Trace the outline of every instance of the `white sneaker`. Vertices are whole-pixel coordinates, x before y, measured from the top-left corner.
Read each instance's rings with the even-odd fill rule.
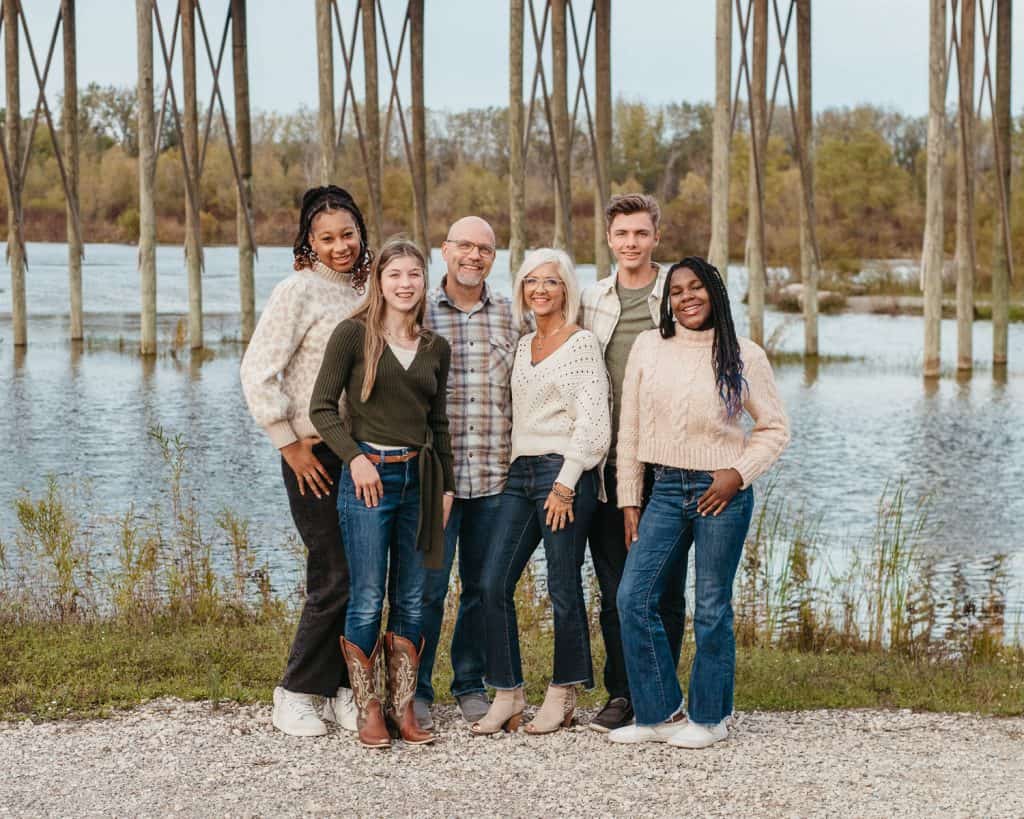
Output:
[[[324,698],[321,714],[322,720],[336,723],[344,730],[354,732],[358,730],[357,723],[358,712],[354,700],[353,691],[349,688],[339,687],[335,697]]]
[[[666,742],[686,724],[684,719],[671,722],[664,722],[654,725],[642,725],[632,724],[610,731],[607,735],[611,742],[633,744],[647,742]]]
[[[279,686],[274,689],[272,720],[274,727],[288,735],[305,737],[320,736],[327,734],[327,728],[317,712],[314,695],[291,692]]]
[[[728,737],[728,730],[726,720],[723,720],[717,724],[711,725],[705,725],[689,722],[668,740],[668,744],[677,747],[692,749],[700,749],[708,747]]]

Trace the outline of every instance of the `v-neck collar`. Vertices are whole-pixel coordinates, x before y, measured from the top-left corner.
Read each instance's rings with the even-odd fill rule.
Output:
[[[532,368],[535,368],[542,364],[556,355],[576,334],[580,332],[583,328],[578,328],[570,333],[560,345],[543,358],[538,361],[533,361],[532,346],[532,337],[529,342],[529,361]],[[535,330],[531,335],[535,338],[536,334]]]
[[[408,367],[405,366],[395,353],[390,343],[386,342],[386,346],[387,350],[391,355],[394,361],[403,372],[407,372],[412,368],[420,354],[423,347],[423,340],[421,336],[417,341],[417,345],[412,358],[409,363]]]

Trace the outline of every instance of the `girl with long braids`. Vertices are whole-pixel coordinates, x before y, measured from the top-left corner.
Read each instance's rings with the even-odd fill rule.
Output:
[[[373,260],[361,211],[346,190],[333,185],[309,189],[303,196],[294,249],[294,273],[275,287],[260,317],[241,365],[241,384],[252,415],[281,454],[281,468],[293,520],[307,550],[306,599],[281,684],[274,691],[273,725],[293,736],[316,736],[326,734],[325,719],[335,721],[348,730],[356,730],[356,711],[338,640],[344,629],[350,584],[336,508],[337,488],[342,462],[318,436],[308,414],[313,387],[331,332],[359,305]]]
[[[751,518],[753,503],[752,482],[772,466],[789,441],[788,422],[765,351],[751,341],[736,335],[725,285],[717,269],[701,258],[687,257],[670,268],[662,295],[659,328],[639,334],[629,356],[623,388],[617,464],[618,506],[624,509],[627,558],[617,597],[635,724],[610,731],[610,740],[623,743],[664,742],[683,748],[704,748],[727,737],[726,719],[732,714],[735,667],[732,597],[733,582]],[[668,578],[684,576],[691,545],[695,550],[695,655],[690,676],[688,698],[684,701],[659,608]],[[644,464],[653,464],[655,483],[650,501],[640,519]],[[754,421],[748,436],[741,422],[744,412]]]

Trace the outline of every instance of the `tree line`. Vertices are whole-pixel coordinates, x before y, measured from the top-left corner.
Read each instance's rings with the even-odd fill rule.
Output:
[[[814,158],[818,239],[825,273],[845,274],[858,268],[862,259],[919,258],[924,224],[927,119],[864,105],[820,111],[815,117]],[[650,104],[619,98],[614,107],[612,191],[644,191],[657,195],[663,206],[662,259],[706,252],[709,243],[712,105],[705,103]],[[458,214],[477,213],[495,225],[500,245],[507,242],[509,157],[506,108],[498,106],[454,112],[429,111],[427,140],[429,229],[432,244],[442,241],[449,221]],[[86,241],[135,243],[138,235],[137,100],[134,88],[91,84],[80,91],[81,213]],[[291,244],[301,192],[317,181],[319,154],[316,112],[304,107],[291,113],[262,112],[252,116],[255,226],[259,244]],[[766,248],[769,265],[799,267],[799,171],[788,109],[778,106],[772,119],[766,163]],[[23,199],[28,240],[63,241],[65,234],[65,205],[50,135],[41,127],[35,131]],[[218,116],[213,118],[202,171],[201,222],[204,244],[235,242],[235,193],[231,159]],[[554,216],[550,139],[538,105],[528,143],[526,192],[528,245],[550,243]],[[171,244],[184,240],[185,191],[179,141],[171,114],[162,120],[157,175],[158,240]],[[999,215],[991,124],[986,119],[978,123],[976,195],[979,284],[985,289]],[[382,177],[384,234],[412,229],[412,188],[397,119],[386,130]],[[572,161],[574,252],[580,262],[593,259],[594,184],[588,135],[582,125],[575,130]],[[740,111],[731,150],[730,247],[735,259],[743,259],[749,162],[748,129]],[[338,160],[336,180],[362,201],[368,199],[361,155],[350,115]],[[1016,259],[1024,259],[1024,191],[1019,183],[1022,121],[1013,122],[1012,236]],[[956,120],[949,112],[945,186],[948,253],[954,252]],[[0,185],[0,210],[6,212],[6,191]]]

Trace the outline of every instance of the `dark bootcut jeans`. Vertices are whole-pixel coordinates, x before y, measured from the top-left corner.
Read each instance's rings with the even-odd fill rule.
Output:
[[[639,539],[630,549],[618,596],[627,667],[637,724],[650,726],[671,717],[683,702],[674,659],[659,611],[659,601],[681,568],[684,579],[690,546],[695,548],[695,595],[694,628],[696,652],[690,676],[687,709],[691,722],[714,725],[732,713],[735,670],[735,646],[732,601],[733,584],[753,510],[753,489],[740,490],[718,517],[702,517],[697,511],[697,501],[713,482],[710,472],[656,466],[654,491],[641,521]]]
[[[484,601],[487,636],[487,683],[496,689],[513,689],[523,684],[519,637],[514,600],[515,589],[528,561],[542,538],[545,547],[547,589],[552,602],[554,626],[554,667],[552,683],[564,686],[581,683],[587,688],[594,687],[587,616],[582,586],[581,569],[585,555],[586,537],[597,500],[598,480],[596,470],[585,471],[578,483],[573,507],[575,522],[554,533],[545,523],[544,503],[563,463],[562,455],[518,457],[511,466],[505,491],[501,495],[500,519],[495,523],[496,539],[484,570]]]
[[[419,672],[416,698],[432,703],[435,699],[432,678],[452,568],[457,548],[459,561],[458,566],[461,591],[450,651],[453,673],[451,692],[456,697],[485,690],[486,634],[482,595],[483,567],[491,546],[500,508],[500,494],[483,497],[455,500],[445,532],[445,549],[444,564],[441,569],[427,569],[422,614],[422,631],[425,641]]]
[[[606,653],[604,672],[604,685],[610,698],[622,697],[631,698],[625,662],[617,597],[628,553],[625,545],[623,511],[617,507],[617,482],[615,465],[605,466],[604,474],[607,502],[598,504],[590,526],[589,546],[601,597],[600,622]],[[659,610],[669,640],[671,655],[678,666],[685,623],[684,574],[686,568],[677,568],[667,583]],[[643,506],[648,502],[653,481],[653,471],[649,466],[645,471]]]
[[[370,508],[356,494],[349,467],[343,467],[338,491],[338,512],[351,574],[352,591],[345,627],[346,639],[358,646],[365,655],[370,655],[379,637],[385,595],[389,604],[388,630],[410,641],[418,651],[420,643],[422,602],[425,574],[421,553],[416,546],[419,517],[419,467],[417,458],[401,463],[382,463],[376,466],[383,488],[383,495],[376,507]],[[405,455],[409,449],[400,447],[378,450],[361,443],[363,451],[391,455]]]
[[[341,534],[336,505],[342,462],[326,444],[320,443],[313,448],[313,453],[321,462],[333,481],[329,495],[318,499],[308,489],[304,496],[300,494],[295,473],[282,457],[282,472],[292,516],[300,537],[308,551],[306,573],[306,598],[281,684],[288,691],[334,697],[339,686],[349,687],[348,672],[341,653],[339,638],[343,634],[350,591],[350,576]]]

